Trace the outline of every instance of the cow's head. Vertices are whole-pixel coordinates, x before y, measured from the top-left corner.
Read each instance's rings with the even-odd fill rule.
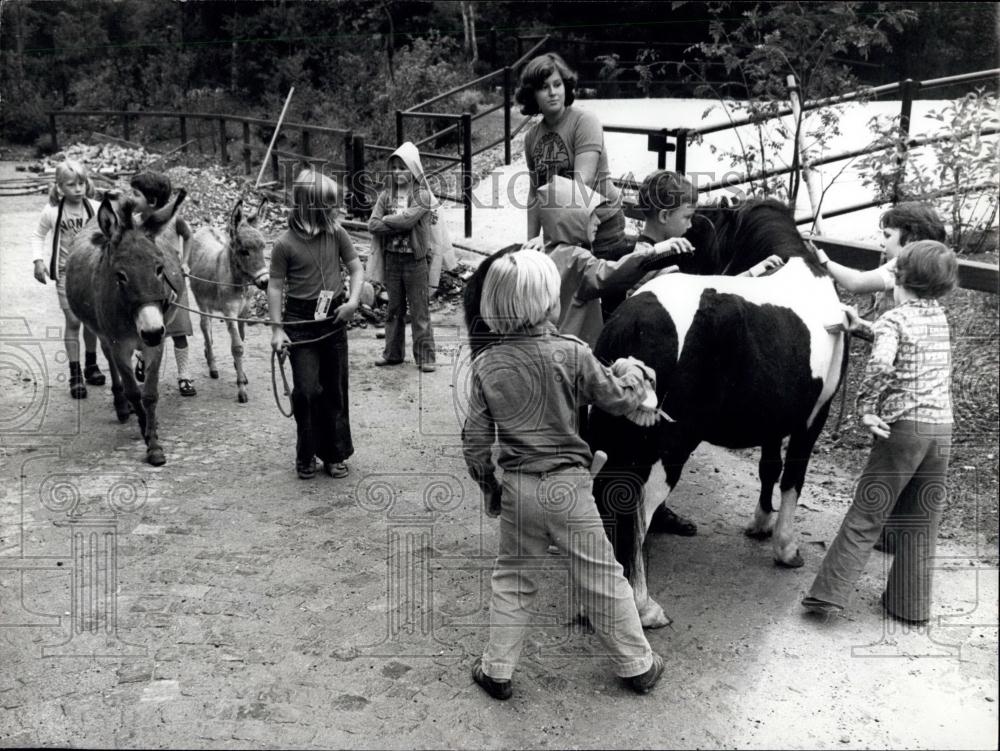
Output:
[[[259,289],[266,289],[269,273],[264,257],[264,238],[257,226],[266,198],[262,199],[256,210],[245,217],[243,211],[243,198],[236,202],[229,216],[228,231],[231,256],[237,278],[251,279]]]
[[[104,250],[108,271],[114,282],[119,308],[126,311],[143,341],[150,346],[159,346],[164,334],[164,315],[170,303],[180,291],[176,286],[184,280],[174,272],[172,281],[165,264],[168,260],[154,242],[156,235],[175,214],[186,193],[181,189],[174,201],[153,214],[138,226],[134,225],[132,201],[125,201],[118,209],[108,197],[103,200],[98,211],[98,224],[104,239]]]

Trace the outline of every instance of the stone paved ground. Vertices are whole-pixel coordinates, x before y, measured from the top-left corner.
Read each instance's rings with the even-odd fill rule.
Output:
[[[461,383],[459,320],[453,312],[436,323],[444,368],[422,376],[410,364],[387,372],[369,367],[381,346],[368,329],[351,331],[351,409],[356,448],[348,479],[299,481],[292,471],[293,426],[271,403],[267,332],[248,329],[250,404],[236,404],[231,366],[222,358],[223,379],[211,382],[200,359],[193,358],[198,397],[180,398],[168,344],[160,431],[169,462],[159,469],[146,466],[136,424],[117,425],[106,388],[77,403],[68,400],[58,355],[60,318],[52,289],[31,281],[29,238],[42,200],[36,197],[0,200],[0,636],[0,746],[467,748],[580,747],[995,747],[997,715],[997,554],[974,537],[942,546],[934,623],[913,631],[882,621],[877,601],[885,558],[874,556],[846,617],[826,623],[803,618],[798,604],[846,507],[851,477],[818,456],[797,516],[807,566],[794,572],[774,568],[768,549],[740,534],[756,497],[754,458],[702,446],[671,503],[700,522],[699,537],[656,539],[651,550],[651,588],[675,623],[648,636],[669,666],[661,688],[645,698],[627,694],[609,672],[593,637],[571,631],[558,557],[538,600],[539,627],[529,635],[512,702],[494,703],[472,685],[467,669],[485,641],[488,574],[497,539],[461,462],[454,382]],[[653,476],[650,492],[661,494],[662,477]]]

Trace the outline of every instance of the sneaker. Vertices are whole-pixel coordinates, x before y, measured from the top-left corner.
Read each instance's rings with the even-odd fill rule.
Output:
[[[494,679],[485,674],[482,668],[481,661],[473,667],[472,676],[475,682],[492,697],[498,700],[508,700],[512,695],[512,683],[510,680],[500,681]]]
[[[664,671],[664,665],[663,658],[655,652],[653,654],[653,663],[647,671],[639,675],[626,678],[626,682],[632,690],[639,694],[647,694],[654,688],[660,679]]]
[[[425,373],[431,373],[437,370],[436,364],[431,362],[427,362],[429,363],[424,363],[420,365],[420,370]]]
[[[101,386],[105,384],[106,380],[105,376],[96,364],[85,367],[84,376],[85,382],[90,385]]]
[[[315,459],[307,463],[304,463],[296,461],[296,471],[299,478],[305,480],[314,479],[316,472]]]
[[[403,360],[389,360],[384,357],[380,357],[373,363],[377,367],[392,366],[402,364]]]

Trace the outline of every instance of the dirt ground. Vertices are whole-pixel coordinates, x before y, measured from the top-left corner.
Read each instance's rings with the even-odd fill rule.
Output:
[[[248,328],[249,404],[238,405],[223,325],[216,323],[223,378],[209,380],[198,329],[191,345],[197,397],[181,398],[170,343],[161,386],[160,435],[168,458],[164,468],[148,467],[136,423],[117,424],[107,388],[92,388],[86,401],[69,400],[61,354],[61,318],[53,290],[31,279],[31,238],[43,198],[0,198],[0,726],[0,746],[466,748],[581,748],[676,747],[997,748],[997,576],[995,538],[975,529],[941,543],[931,625],[913,630],[883,619],[878,600],[888,558],[875,552],[846,616],[825,621],[804,616],[799,604],[846,509],[853,476],[820,453],[814,461],[796,518],[806,567],[789,571],[773,566],[769,547],[741,535],[756,500],[756,458],[705,446],[698,448],[670,505],[700,523],[696,538],[657,537],[650,548],[650,590],[675,622],[647,636],[668,663],[665,678],[652,695],[635,697],[614,679],[594,637],[571,629],[562,562],[554,555],[538,601],[538,618],[515,676],[515,698],[494,703],[471,682],[469,668],[485,643],[490,569],[497,542],[496,523],[481,514],[479,494],[464,472],[459,439],[463,336],[456,312],[434,321],[442,367],[434,374],[419,374],[412,362],[389,370],[370,367],[381,347],[370,328],[350,331],[351,407],[355,452],[347,479],[297,480],[293,470],[294,423],[279,414],[272,399],[268,331]],[[654,497],[663,496],[662,472],[649,482]]]

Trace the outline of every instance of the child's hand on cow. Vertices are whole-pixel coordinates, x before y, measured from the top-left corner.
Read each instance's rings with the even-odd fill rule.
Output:
[[[780,255],[772,254],[767,258],[752,267],[744,274],[751,277],[759,277],[784,265],[785,261]]]
[[[653,248],[654,252],[661,255],[677,255],[687,253],[694,253],[695,249],[692,243],[684,237],[673,237],[655,244]]]
[[[338,306],[335,312],[334,321],[336,323],[343,323],[348,322],[353,319],[358,307],[356,302],[348,301]]]
[[[620,358],[612,364],[611,369],[614,375],[627,380],[631,384],[635,384],[633,388],[641,388],[647,380],[655,390],[656,379],[656,375],[655,371],[640,360],[630,356],[624,358]]]
[[[47,272],[43,260],[34,260],[34,277],[39,283],[46,284],[47,282]]]
[[[871,433],[878,437],[885,439],[889,438],[890,434],[890,426],[881,419],[878,415],[872,414],[864,414],[861,419],[862,423],[866,426]]]

